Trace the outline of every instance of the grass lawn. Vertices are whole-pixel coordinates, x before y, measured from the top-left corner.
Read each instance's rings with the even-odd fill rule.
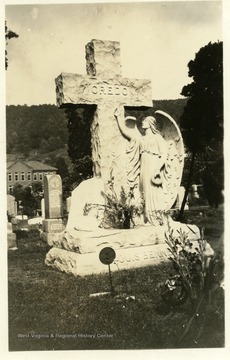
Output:
[[[192,315],[191,308],[188,302],[176,308],[170,308],[161,301],[161,284],[165,281],[172,271],[171,263],[138,269],[113,273],[113,284],[118,295],[114,297],[108,296],[90,297],[91,293],[109,291],[109,279],[107,274],[82,277],[76,277],[62,273],[44,265],[45,256],[48,249],[43,242],[35,238],[26,240],[18,238],[18,250],[9,252],[8,265],[9,337],[9,351],[45,350],[142,349],[198,348],[224,347],[224,295],[221,287],[213,294],[212,305],[205,315],[201,314],[195,318],[187,334],[181,342],[180,339]],[[207,210],[201,211],[197,209],[188,214],[189,221],[200,227],[204,226],[207,240],[216,251],[223,251],[221,236],[223,232],[223,210]]]

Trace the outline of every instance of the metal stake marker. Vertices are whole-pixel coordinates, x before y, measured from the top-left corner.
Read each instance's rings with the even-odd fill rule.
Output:
[[[110,286],[111,290],[111,295],[113,296],[115,295],[115,291],[112,282],[112,278],[110,265],[114,260],[116,256],[116,255],[115,251],[111,248],[110,247],[106,247],[101,250],[99,254],[99,258],[102,263],[106,265],[108,265],[109,273]]]

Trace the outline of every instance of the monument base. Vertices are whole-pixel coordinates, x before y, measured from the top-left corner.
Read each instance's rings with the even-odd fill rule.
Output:
[[[57,234],[59,234],[63,231],[64,227],[64,225],[62,219],[46,219],[42,221],[43,231],[42,236],[44,241],[48,243],[48,245],[52,246],[53,245],[53,241],[57,238]]]
[[[169,255],[168,246],[165,242],[165,233],[167,229],[163,226],[156,227],[152,226],[141,226],[130,230],[104,229],[98,229],[97,231],[87,232],[74,230],[62,233],[51,234],[53,237],[52,241],[53,247],[48,253],[45,261],[46,265],[76,276],[82,276],[94,274],[104,273],[108,271],[108,267],[100,262],[99,258],[99,254],[102,249],[106,247],[110,247],[114,249],[116,253],[116,257],[114,261],[110,266],[112,271],[116,271],[126,269],[132,269],[155,265],[168,260]],[[188,238],[192,241],[196,242],[200,237],[199,229],[194,225],[189,225],[173,222],[173,227],[174,235],[179,236],[180,229],[188,234]]]
[[[99,257],[99,251],[92,253],[81,254],[57,248],[52,248],[48,253],[45,261],[46,265],[50,266],[64,272],[72,274],[76,276],[81,276],[104,273],[108,272],[108,267],[100,262]],[[120,270],[138,268],[155,265],[168,260],[169,253],[167,249],[167,244],[160,244],[158,245],[152,245],[121,249],[116,250],[116,257],[114,261],[110,266],[112,272]]]

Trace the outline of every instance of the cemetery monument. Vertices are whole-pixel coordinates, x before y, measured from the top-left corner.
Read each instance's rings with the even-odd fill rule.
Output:
[[[183,230],[191,241],[200,238],[199,229],[194,225],[187,225],[173,221],[168,213],[177,199],[182,175],[184,160],[184,148],[180,131],[175,121],[168,114],[158,110],[155,117],[150,116],[143,119],[141,133],[136,125],[136,118],[125,115],[125,107],[152,107],[152,99],[151,84],[150,80],[123,78],[121,73],[120,54],[120,43],[115,41],[92,40],[86,47],[86,65],[87,75],[80,75],[63,73],[56,78],[57,105],[61,107],[72,105],[78,106],[97,105],[91,127],[91,141],[94,178],[83,181],[72,193],[71,206],[67,225],[64,231],[53,234],[49,242],[52,247],[46,257],[46,264],[60,270],[78,276],[106,272],[105,266],[99,262],[99,252],[107,246],[115,250],[116,258],[111,265],[112,271],[146,266],[156,264],[166,260],[168,255],[165,234],[171,229],[176,237]],[[112,226],[110,218],[119,222],[119,214],[115,214],[116,202],[123,205],[124,226]]]

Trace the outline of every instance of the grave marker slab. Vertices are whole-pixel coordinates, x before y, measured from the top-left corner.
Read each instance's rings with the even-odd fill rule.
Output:
[[[45,218],[45,201],[43,197],[41,200],[41,208],[42,218]]]
[[[8,250],[12,249],[16,249],[17,248],[16,235],[13,231],[12,223],[8,222],[7,223],[7,242]]]
[[[63,211],[62,188],[62,181],[59,175],[53,174],[55,175],[46,175],[44,181],[44,188],[45,218],[42,223],[43,225],[43,238],[48,244],[52,244],[52,240],[55,238],[55,234],[62,232],[64,229],[63,220],[62,222]]]
[[[45,208],[45,218],[48,219],[56,219],[61,218],[63,214],[62,193],[62,181],[60,176],[55,174],[53,175],[46,175],[44,181],[44,186]]]
[[[17,204],[15,200],[15,197],[11,195],[8,194],[7,197],[7,210],[9,214],[9,215],[14,216],[18,215],[17,214]]]

